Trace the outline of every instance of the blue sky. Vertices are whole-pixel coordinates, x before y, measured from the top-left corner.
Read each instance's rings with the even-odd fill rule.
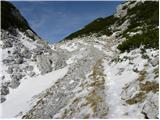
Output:
[[[68,35],[73,32],[76,31],[81,28],[95,19],[99,17],[105,17],[113,14],[116,10],[116,6],[122,2],[120,1],[69,1],[24,1],[12,1],[13,4],[19,9],[22,14],[27,20],[33,30],[41,37],[51,43],[57,42],[61,40]]]

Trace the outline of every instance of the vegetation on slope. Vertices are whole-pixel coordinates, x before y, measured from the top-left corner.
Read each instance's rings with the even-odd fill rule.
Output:
[[[146,33],[136,35],[132,37],[126,38],[128,39],[123,42],[121,43],[123,44],[118,45],[118,49],[122,52],[133,50],[133,49],[138,48],[142,45],[144,45],[145,48],[157,48],[157,50],[159,46],[158,42],[159,44],[159,29],[157,28],[155,29],[148,30],[147,32],[144,32]]]
[[[139,3],[133,8],[128,10],[127,16],[135,15],[134,17],[130,19],[131,23],[127,30],[123,32],[123,37],[126,37],[126,41],[122,42],[123,43],[119,45],[118,48],[121,52],[128,51],[129,51],[136,48],[140,47],[140,45],[144,45],[147,48],[157,48],[158,50],[159,44],[159,31],[158,27],[159,21],[159,3],[154,1],[147,1],[143,3]],[[139,35],[139,34],[132,37],[129,37],[127,33],[130,32],[135,32],[135,31],[137,27],[142,27],[143,34]]]
[[[99,18],[95,20],[89,24],[87,25],[82,29],[78,31],[71,34],[64,39],[73,39],[73,38],[85,35],[89,35],[94,33],[103,34],[110,35],[113,33],[109,30],[109,26],[113,24],[114,24],[114,22],[118,19],[116,18],[112,15],[113,16],[111,16],[104,18]]]
[[[19,28],[19,29],[23,31],[27,29],[31,29],[30,28],[26,20],[21,16],[19,11],[17,10],[15,6],[14,6],[9,2],[5,1],[1,1],[1,28],[7,30],[11,27]]]

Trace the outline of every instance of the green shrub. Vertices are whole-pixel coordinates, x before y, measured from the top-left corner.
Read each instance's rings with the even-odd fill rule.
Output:
[[[130,26],[129,24],[128,29],[123,32],[123,37],[127,37],[127,32],[135,31],[134,30],[135,28],[139,26],[142,26],[143,28],[143,30],[148,29],[149,29],[148,26],[154,27],[158,26],[159,22],[159,3],[155,1],[146,1],[143,3],[138,3],[134,8],[130,9],[129,8],[127,14],[128,15],[122,18],[122,20],[124,21],[123,19],[127,19],[125,18],[128,16],[131,16],[135,14],[135,16],[131,18],[130,19]]]
[[[121,43],[123,44],[118,45],[118,47],[117,48],[122,52],[133,50],[133,49],[138,48],[142,45],[144,45],[145,48],[157,48],[158,50],[159,44],[159,29],[157,28],[155,29],[148,29],[148,31],[140,35],[141,34],[136,35],[132,37],[127,38],[124,42]]]
[[[136,16],[131,19],[131,25],[135,23],[137,23],[137,21],[145,21],[145,23],[150,24],[158,25],[159,23],[159,2],[153,1],[146,1],[143,3],[138,3],[138,5],[137,5],[133,8],[128,10],[128,13],[126,14],[131,15],[136,14]]]

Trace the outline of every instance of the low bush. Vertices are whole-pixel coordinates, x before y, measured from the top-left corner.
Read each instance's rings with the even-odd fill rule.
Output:
[[[159,46],[159,29],[157,28],[153,29],[148,29],[148,31],[140,35],[141,34],[136,35],[132,37],[128,37],[124,42],[121,43],[123,44],[119,44],[117,48],[122,52],[133,50],[133,49],[138,48],[142,45],[144,45],[145,48],[157,48],[158,50]]]

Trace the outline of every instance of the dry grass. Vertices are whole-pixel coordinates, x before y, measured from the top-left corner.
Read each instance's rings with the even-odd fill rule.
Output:
[[[97,111],[97,107],[100,102],[102,102],[102,98],[98,95],[97,94],[94,90],[93,92],[89,94],[86,98],[87,104],[89,104],[93,110],[93,112],[96,112]]]
[[[141,81],[143,81],[146,77],[147,72],[144,70],[146,69],[143,70],[139,72],[139,76],[138,80]]]
[[[77,98],[75,99],[74,99],[72,103],[75,104],[76,102],[76,104],[80,102],[80,100],[81,99]]]
[[[136,96],[130,99],[126,100],[126,102],[130,105],[135,104],[139,102],[143,102],[145,98],[145,93],[143,92],[139,92],[141,93],[136,94]]]
[[[103,70],[101,65],[102,61],[100,60],[99,59],[94,67],[93,66],[93,71],[91,75],[89,76],[93,79],[92,80],[90,84],[91,87],[93,87],[93,91],[91,91],[87,97],[86,95],[86,99],[87,103],[85,104],[89,104],[93,110],[94,114],[96,112],[98,112],[97,109],[98,105],[102,102],[103,102],[103,100],[101,96],[99,95],[98,94],[98,90],[102,90],[103,92],[105,80],[104,77]]]
[[[84,115],[83,119],[89,119],[90,115],[91,114],[88,114]]]
[[[101,64],[102,61],[100,60],[98,60],[96,64],[93,68],[93,73],[89,76],[92,77],[92,81],[90,85],[90,86],[95,87],[100,87],[104,86],[105,80],[104,75]]]
[[[159,84],[155,82],[146,81],[148,82],[144,83],[146,84],[140,83],[139,87],[140,85],[140,92],[133,97],[133,98],[126,100],[126,102],[130,105],[135,104],[139,102],[143,102],[146,96],[146,92],[147,93],[151,91],[155,93],[159,91]]]
[[[159,84],[156,82],[152,82],[148,81],[144,84],[140,83],[140,87],[141,91],[143,91],[147,93],[151,91],[155,92],[154,93],[159,91]]]
[[[159,67],[158,67],[154,69],[153,72],[155,75],[154,79],[158,77],[159,77]]]

